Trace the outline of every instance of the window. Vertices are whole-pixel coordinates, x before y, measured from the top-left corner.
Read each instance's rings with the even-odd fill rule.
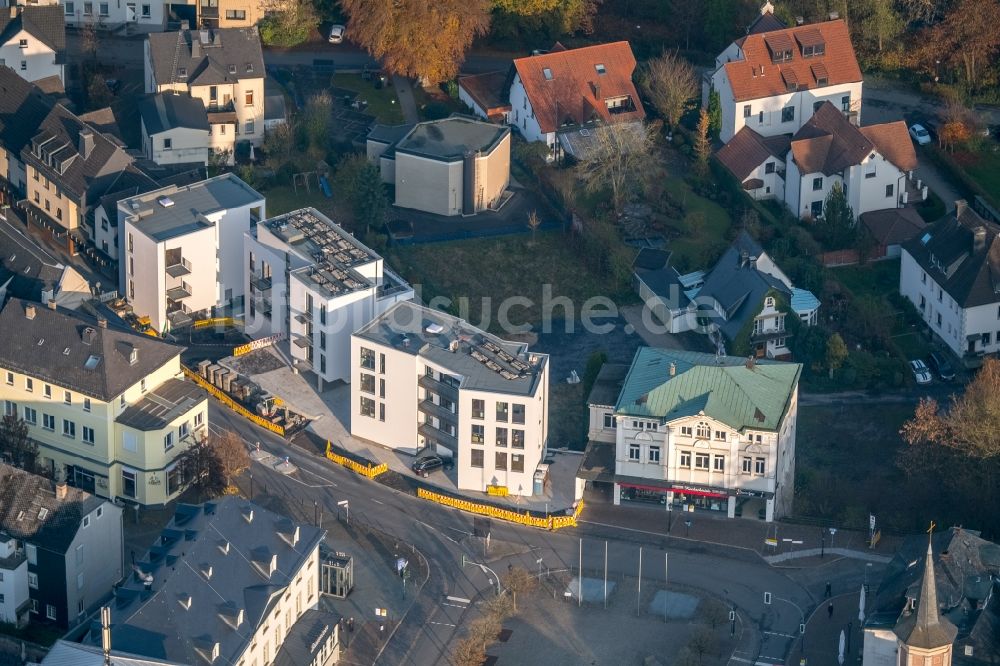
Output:
[[[682,426],[681,429],[681,434],[682,436],[691,437],[693,433],[693,430],[691,426]]]
[[[523,449],[525,440],[524,437],[524,430],[514,429],[512,432],[512,447],[514,448]]]
[[[25,377],[25,390],[28,392],[33,392],[33,379],[29,377]]]
[[[84,528],[88,528],[90,524],[90,516],[88,515],[89,516],[84,516],[82,522],[82,527]]]
[[[38,577],[36,573],[30,572],[28,574],[28,583],[30,588],[34,589],[38,589]]]
[[[47,414],[43,414],[43,428],[50,431],[54,431],[55,427],[55,416]]]
[[[174,443],[173,432],[167,433],[164,437],[164,449],[165,451],[169,450],[174,447]]]
[[[51,604],[46,604],[46,615],[47,619],[52,620],[56,620],[57,616],[56,607]]]
[[[793,106],[783,107],[781,114],[781,122],[784,123],[793,122],[795,118],[795,107]]]
[[[680,451],[680,459],[679,466],[683,468],[691,468],[691,452],[687,451]]]
[[[813,191],[819,191],[823,189],[823,177],[817,177],[813,179],[812,187]]]
[[[75,438],[75,422],[71,421],[67,419],[63,419],[63,435],[71,438]]]
[[[226,20],[246,20],[246,14],[245,10],[226,10]]]
[[[726,433],[723,431],[716,431],[715,434],[715,440],[718,441],[725,442],[727,439]]]
[[[706,423],[699,423],[697,426],[697,438],[709,439],[711,435],[711,431],[709,427]]]
[[[752,114],[751,105],[744,105],[743,108],[743,117],[746,118],[750,118]]]
[[[84,16],[91,16],[93,12],[93,2],[84,2]]]
[[[379,378],[379,398],[385,398],[386,392],[386,384],[384,378]]]
[[[765,458],[761,457],[756,457],[754,460],[754,473],[757,475],[765,475]]]
[[[96,516],[99,520],[103,515],[103,506],[99,507],[98,507],[96,512]]]
[[[141,16],[144,18],[151,18],[151,6],[148,4],[142,4],[141,7]]]
[[[501,422],[508,422],[508,417],[509,407],[507,402],[496,402],[496,421]]]
[[[43,396],[48,399],[52,399],[52,388],[49,384],[45,384],[43,390]]]
[[[512,455],[511,460],[511,472],[524,472],[524,455]]]
[[[633,443],[629,445],[629,461],[638,462],[640,459],[640,445]]]
[[[65,14],[68,15],[72,15],[75,13],[74,8],[74,2],[66,2],[65,5]]]
[[[495,470],[507,470],[507,452],[495,452]]]
[[[766,174],[770,174],[774,173],[775,169],[775,163],[773,162],[767,162],[765,165],[765,172]]]
[[[485,413],[485,401],[481,399],[472,399],[472,412],[471,417],[474,419],[484,419]]]
[[[851,109],[851,99],[850,95],[846,95],[841,98],[841,104],[843,112],[849,112]]]
[[[246,120],[244,126],[244,134],[253,134],[255,130],[254,120]]]
[[[93,428],[86,426],[82,426],[82,438],[84,442],[91,445],[95,444],[95,432]]]
[[[84,544],[80,544],[76,547],[75,554],[75,560],[77,565],[82,565],[84,558]]]
[[[9,386],[14,384],[14,374],[11,372],[7,372],[6,375],[6,382]]]
[[[603,416],[603,427],[607,429],[616,428],[616,420],[613,414],[609,413],[605,413]]]
[[[204,420],[204,412],[200,412],[195,415],[194,419],[194,423],[195,429],[199,427],[203,424]]]
[[[374,375],[362,372],[360,376],[360,390],[370,394],[375,394],[375,386],[376,384]]]
[[[77,589],[82,590],[84,586],[84,574],[80,572],[77,576]],[[81,598],[80,603],[83,603],[83,600]]]
[[[986,332],[982,334],[981,339],[982,345],[986,346],[991,344],[991,332]]]
[[[765,112],[761,111],[758,114],[758,124],[763,124],[764,122],[764,113]]]
[[[707,470],[709,467],[709,455],[707,454],[699,453],[695,455],[695,468],[700,469]]]
[[[22,48],[27,48],[28,46],[28,40],[26,39],[20,39],[19,42],[19,47]]]
[[[72,403],[72,395],[70,391],[64,391],[64,404],[69,405],[73,404]]]
[[[385,354],[379,354],[379,372],[384,375],[385,371],[386,365],[386,361]]]
[[[99,3],[99,8],[100,16],[108,17],[109,13],[109,3]]]
[[[743,474],[750,474],[752,470],[752,459],[749,457],[743,457],[741,463],[741,469]]]
[[[122,469],[122,494],[127,497],[134,498],[136,497],[136,472],[126,469]]]
[[[16,418],[18,414],[18,407],[16,403],[12,401],[6,400],[4,407],[4,415]]]
[[[25,550],[28,564],[33,565],[37,565],[37,547],[33,544],[26,544]],[[37,587],[37,583],[36,581],[35,587]]]
[[[508,429],[505,427],[496,427],[496,446],[501,447],[508,447]]]
[[[383,422],[385,421],[385,404],[383,403],[379,403],[379,420]]]
[[[894,184],[887,184],[885,187],[885,194],[886,198],[890,198],[894,196]]]
[[[163,149],[166,150],[171,150],[172,148],[172,138],[164,138],[163,141]]]
[[[253,90],[249,90],[245,92],[245,106],[253,106],[254,101]]]
[[[471,425],[471,439],[472,443],[477,444],[483,444],[485,439],[484,429],[484,425]]]
[[[360,361],[361,367],[371,370],[375,370],[375,354],[373,350],[362,347],[360,350]]]
[[[470,457],[470,466],[474,468],[484,468],[484,451],[480,449],[472,449]]]
[[[24,421],[30,425],[36,425],[37,421],[37,413],[35,409],[30,407],[25,406],[24,409]]]
[[[515,424],[525,424],[525,405],[514,403],[513,406],[513,411],[512,422]]]
[[[660,461],[660,446],[650,446],[648,449],[648,462],[658,464]]]
[[[375,401],[371,399],[362,396],[360,399],[360,415],[374,418],[375,414]]]
[[[725,470],[725,457],[721,455],[715,455],[713,458],[713,469],[720,472]]]

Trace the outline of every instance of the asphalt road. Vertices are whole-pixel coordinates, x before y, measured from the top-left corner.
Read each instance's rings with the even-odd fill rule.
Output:
[[[310,504],[318,501],[325,515],[337,515],[339,500],[350,502],[350,520],[362,520],[415,546],[427,559],[431,574],[411,613],[388,642],[378,664],[418,664],[445,663],[449,643],[461,636],[463,626],[477,615],[475,601],[492,591],[492,576],[474,566],[462,567],[463,557],[481,562],[481,546],[471,546],[472,517],[398,492],[359,477],[254,426],[211,400],[210,421],[216,427],[238,431],[248,442],[260,441],[264,449],[279,456],[289,456],[301,471],[289,478],[257,464],[252,469],[256,489],[266,484],[271,495],[277,493]],[[603,567],[604,541],[608,542],[609,576],[637,574],[639,547],[643,547],[643,582],[656,588],[664,579],[664,553],[669,553],[669,580],[707,591],[736,605],[762,639],[760,662],[772,664],[782,663],[796,642],[799,625],[816,605],[826,580],[834,580],[834,585],[849,587],[861,584],[865,567],[860,563],[844,561],[818,571],[792,570],[794,574],[768,566],[751,551],[691,543],[669,537],[653,530],[646,532],[583,523],[579,528],[551,533],[492,522],[492,543],[518,544],[522,553],[487,563],[501,574],[509,562],[533,569],[538,558],[551,570],[575,568],[582,544],[584,570]],[[764,605],[764,592],[772,592],[772,604]],[[449,600],[448,596],[473,602]]]

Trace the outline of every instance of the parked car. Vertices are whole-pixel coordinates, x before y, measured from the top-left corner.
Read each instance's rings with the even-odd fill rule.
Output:
[[[932,139],[930,133],[923,125],[917,123],[910,126],[908,131],[912,139],[919,145],[926,145],[931,143]]]
[[[936,372],[943,381],[951,381],[955,379],[955,372],[952,366],[941,352],[935,351],[928,356],[927,365]]]
[[[918,360],[911,360],[910,365],[914,375],[917,385],[925,385],[931,383],[932,377],[929,369],[922,360],[916,359]]]
[[[419,476],[427,478],[430,473],[439,469],[449,470],[453,468],[453,462],[451,458],[445,458],[435,454],[419,457],[411,466],[412,471]]]
[[[346,30],[345,25],[335,24],[330,27],[328,35],[328,43],[339,44],[343,42]]]

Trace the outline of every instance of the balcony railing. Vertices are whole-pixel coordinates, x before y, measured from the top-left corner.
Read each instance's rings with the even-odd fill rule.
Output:
[[[458,388],[440,381],[426,375],[421,375],[418,380],[418,385],[421,387],[447,399],[454,403],[458,401]]]
[[[272,288],[272,277],[270,276],[266,277],[254,274],[250,277],[250,282],[256,290],[263,292],[268,291]]]
[[[456,453],[458,448],[457,438],[449,433],[439,429],[428,423],[421,423],[418,427],[418,433],[424,437],[429,443],[434,442]]]
[[[191,288],[189,284],[182,281],[181,285],[176,287],[170,288],[166,290],[166,295],[169,300],[178,301],[185,298],[189,298],[192,294]]]
[[[186,259],[182,257],[175,259],[168,259],[169,262],[164,270],[169,276],[177,278],[192,273],[192,268],[191,263]]]
[[[418,402],[418,410],[427,415],[432,416],[442,421],[446,421],[457,426],[458,422],[458,415],[450,410],[441,405],[435,403],[426,399]]]

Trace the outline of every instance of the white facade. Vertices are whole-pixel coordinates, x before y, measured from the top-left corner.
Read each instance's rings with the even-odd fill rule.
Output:
[[[152,0],[60,0],[65,12],[67,25],[78,27],[86,25],[96,25],[106,29],[115,26],[129,25],[135,29],[144,32],[162,31],[166,24],[166,3]]]
[[[208,312],[217,307],[233,306],[235,315],[241,313],[245,279],[243,264],[243,235],[265,216],[265,202],[263,197],[232,174],[224,174],[183,188],[172,186],[122,200],[118,205],[118,220],[124,242],[119,252],[119,291],[129,302],[138,316],[149,316],[154,330],[163,331],[190,318],[192,314]]]
[[[504,342],[445,314],[410,303],[400,304],[353,335],[351,345],[352,384],[351,435],[414,455],[427,450],[455,458],[458,489],[486,492],[489,486],[505,487],[509,494],[528,496],[536,494],[535,474],[545,454],[548,425],[548,356],[528,352],[526,346]],[[488,343],[504,349],[527,368],[517,379],[506,380],[470,355],[474,343],[480,351]]]
[[[210,140],[210,135],[208,131],[183,127],[168,129],[150,136],[144,123],[141,123],[143,154],[158,165],[185,163],[195,163],[208,164]]]
[[[515,74],[510,90],[510,98],[511,110],[508,115],[508,122],[516,127],[526,141],[530,142],[539,141],[544,143],[554,150],[556,139],[556,132],[542,132],[531,105],[519,75]]]
[[[799,218],[817,217],[822,214],[822,207],[834,184],[839,183],[844,189],[848,202],[856,218],[866,212],[899,207],[900,197],[905,191],[907,174],[874,150],[861,164],[848,167],[842,172],[827,176],[822,173],[801,174],[798,166],[793,159],[788,160],[786,195],[786,204]]]
[[[56,53],[52,48],[24,29],[12,36],[0,46],[0,65],[6,65],[28,81],[35,82],[48,77],[58,77],[65,85],[64,65],[56,63]]]
[[[0,535],[0,622],[20,626],[26,622],[29,610],[29,598],[28,565],[26,558],[16,539],[5,535]]]
[[[315,209],[304,209],[268,220],[243,235],[243,290],[247,294],[246,332],[257,338],[284,333],[291,341],[290,349],[293,360],[303,369],[311,369],[321,381],[351,381],[350,337],[353,332],[384,312],[397,302],[413,299],[413,289],[384,266],[383,259]],[[336,250],[323,252],[321,243],[338,245]]]

